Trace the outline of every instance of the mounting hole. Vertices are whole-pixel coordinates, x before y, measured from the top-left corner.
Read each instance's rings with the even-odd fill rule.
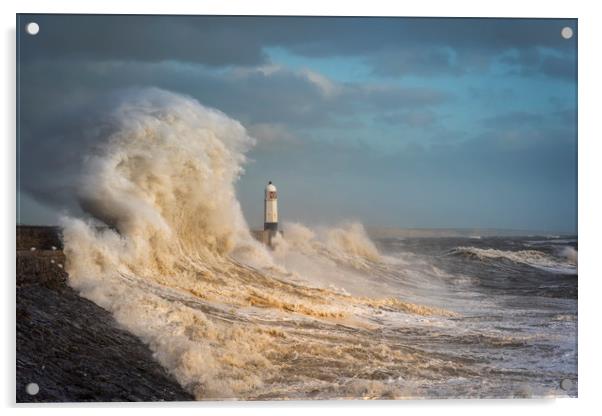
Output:
[[[561,36],[565,39],[571,39],[573,36],[573,32],[572,28],[567,26],[568,27],[564,27],[561,31]]]
[[[25,29],[28,34],[33,36],[38,34],[40,29],[39,25],[35,22],[31,22],[26,25]]]
[[[560,384],[561,389],[567,391],[573,388],[573,382],[569,379],[563,379]]]
[[[33,396],[38,394],[40,389],[39,390],[39,385],[36,383],[28,383],[26,387],[26,391],[28,394]]]

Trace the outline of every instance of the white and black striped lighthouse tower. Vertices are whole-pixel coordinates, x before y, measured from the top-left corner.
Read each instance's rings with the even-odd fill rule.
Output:
[[[277,190],[270,180],[265,190],[264,205],[264,230],[269,235],[269,239],[277,233],[278,229],[278,218],[277,195]]]

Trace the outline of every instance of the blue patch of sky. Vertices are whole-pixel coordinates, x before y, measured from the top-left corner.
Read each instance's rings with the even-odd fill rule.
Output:
[[[448,73],[429,75],[377,76],[362,59],[355,57],[309,57],[297,55],[283,48],[264,48],[272,63],[294,70],[310,69],[323,75],[336,82],[344,83],[389,85],[407,88],[427,88],[444,92],[451,97],[448,102],[426,109],[416,109],[416,111],[432,111],[438,120],[437,126],[419,128],[403,125],[390,126],[374,118],[380,114],[367,112],[355,116],[357,140],[385,151],[394,150],[398,145],[416,141],[428,146],[429,141],[461,141],[481,135],[485,131],[480,122],[484,119],[519,112],[548,115],[562,107],[569,110],[575,107],[575,94],[576,84],[537,73],[527,75],[516,73],[516,67],[504,62],[501,56],[490,64],[488,68],[476,68],[460,74]],[[315,129],[320,140],[332,140],[334,132],[329,128]],[[516,56],[516,51],[508,51],[505,56]],[[552,55],[553,51],[541,50],[543,55]],[[451,53],[451,65],[454,66],[455,54]]]

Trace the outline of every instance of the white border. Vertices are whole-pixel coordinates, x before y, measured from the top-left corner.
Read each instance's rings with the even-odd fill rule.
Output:
[[[600,365],[599,307],[601,292],[601,262],[598,254],[602,232],[600,217],[602,213],[600,156],[602,136],[600,132],[601,93],[599,77],[602,72],[599,43],[602,39],[602,22],[593,2],[557,1],[528,2],[524,0],[507,0],[496,2],[462,0],[444,1],[424,0],[409,2],[374,0],[363,2],[312,0],[281,1],[249,0],[191,2],[183,0],[152,0],[126,2],[122,0],[87,1],[22,1],[2,1],[3,51],[2,79],[6,96],[2,101],[2,124],[4,128],[1,194],[4,198],[1,214],[3,235],[0,253],[4,266],[2,304],[4,335],[1,342],[3,371],[0,377],[0,393],[4,406],[12,407],[9,414],[43,413],[49,415],[80,414],[82,405],[53,405],[46,408],[14,406],[15,364],[14,324],[15,228],[15,13],[67,13],[185,14],[358,15],[513,17],[562,17],[579,18],[578,34],[579,42],[579,399],[535,400],[457,400],[366,403],[354,401],[350,402],[237,403],[227,402],[176,405],[178,413],[196,414],[209,411],[213,414],[223,414],[235,411],[266,414],[294,414],[343,412],[347,415],[358,415],[376,411],[384,413],[418,412],[422,414],[505,415],[516,412],[543,413],[550,415],[585,414],[599,407]],[[93,414],[123,414],[146,407],[145,413],[164,416],[166,404],[121,405],[126,409],[103,404],[85,410]]]

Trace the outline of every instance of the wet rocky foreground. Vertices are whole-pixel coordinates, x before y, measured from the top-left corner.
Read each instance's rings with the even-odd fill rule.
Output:
[[[149,401],[180,401],[195,400],[154,360],[150,349],[138,339],[119,327],[109,312],[81,297],[66,284],[67,275],[64,270],[64,258],[57,229],[52,227],[32,227],[18,226],[17,230],[16,327],[16,402]],[[36,390],[32,382],[40,388],[37,394],[28,394]]]

